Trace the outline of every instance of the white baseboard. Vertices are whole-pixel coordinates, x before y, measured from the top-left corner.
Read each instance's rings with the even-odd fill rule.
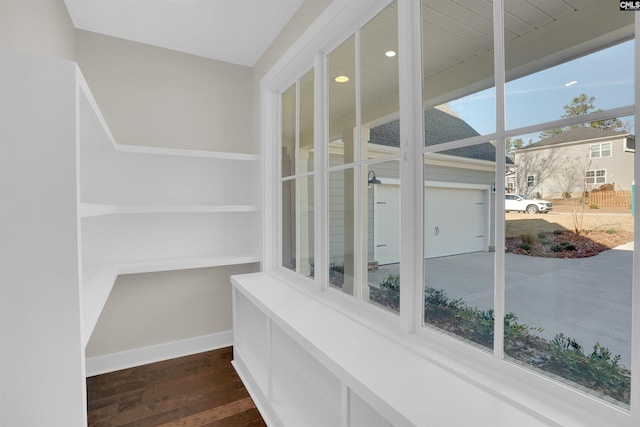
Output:
[[[191,338],[115,353],[89,358],[86,359],[86,375],[87,377],[156,362],[226,347],[233,345],[233,331],[230,330],[214,334]]]

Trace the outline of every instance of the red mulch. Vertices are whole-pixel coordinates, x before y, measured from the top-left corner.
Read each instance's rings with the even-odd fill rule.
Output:
[[[628,242],[633,241],[633,233],[620,231],[610,232],[596,230],[583,232],[580,236],[570,231],[548,232],[544,233],[544,236],[536,234],[527,237],[533,238],[531,246],[528,250],[522,247],[523,241],[522,236],[514,237],[507,237],[505,244],[507,253],[517,254],[541,257],[562,258],[580,258],[594,256],[601,252]]]

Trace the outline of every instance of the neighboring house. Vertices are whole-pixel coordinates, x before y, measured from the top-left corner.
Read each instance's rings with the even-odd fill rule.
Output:
[[[634,177],[633,161],[635,148],[634,136],[627,132],[617,131],[608,131],[597,128],[579,127],[563,133],[531,144],[515,151],[515,159],[516,169],[508,171],[505,178],[507,189],[511,189],[515,192],[535,197],[558,198],[572,196],[596,189],[605,184],[610,184],[616,190],[630,190]]]
[[[495,181],[495,147],[488,142],[480,144],[427,154],[425,158],[425,257],[429,258],[488,250],[494,245],[492,228],[494,213],[494,199],[492,191]],[[397,165],[392,162],[374,164],[370,169],[374,171],[381,184],[373,185],[369,189],[368,242],[369,261],[378,261],[380,265],[400,262],[399,219],[399,178]],[[438,107],[425,110],[425,145],[429,146],[480,135],[469,124],[444,107]],[[343,213],[341,197],[344,186],[341,174],[330,174],[329,184],[332,197],[331,204],[337,208],[330,212],[331,236],[331,247],[337,249],[329,254],[333,262],[340,264],[344,237],[343,228],[339,226]],[[389,154],[399,149],[399,121],[395,120],[370,129],[367,149],[370,156]]]

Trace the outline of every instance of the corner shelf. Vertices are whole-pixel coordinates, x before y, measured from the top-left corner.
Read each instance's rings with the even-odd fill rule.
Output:
[[[257,186],[259,156],[252,154],[177,149],[117,144],[81,73],[77,70],[78,185],[80,194],[77,210],[81,239],[82,314],[82,345],[87,344],[118,275],[259,263],[259,214]]]
[[[141,260],[118,263],[90,264],[83,265],[83,321],[82,328],[83,346],[86,346],[97,323],[98,319],[118,276],[121,275],[180,270],[213,267],[247,264],[260,262],[259,257],[254,254],[239,254],[229,256],[191,257],[164,259]]]

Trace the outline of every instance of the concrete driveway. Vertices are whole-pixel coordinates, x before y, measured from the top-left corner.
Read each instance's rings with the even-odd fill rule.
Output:
[[[631,349],[632,244],[603,252],[594,257],[575,259],[555,259],[506,254],[506,311],[516,313],[520,323],[543,328],[542,336],[549,339],[559,332],[576,339],[589,353],[596,342],[608,348],[614,354],[621,354],[621,364],[629,366]],[[494,253],[480,252],[425,260],[425,285],[438,289],[444,289],[451,298],[462,298],[467,305],[485,310],[493,307],[493,283]],[[370,272],[369,283],[377,283],[390,274],[397,274],[397,265],[380,266],[377,272]]]

